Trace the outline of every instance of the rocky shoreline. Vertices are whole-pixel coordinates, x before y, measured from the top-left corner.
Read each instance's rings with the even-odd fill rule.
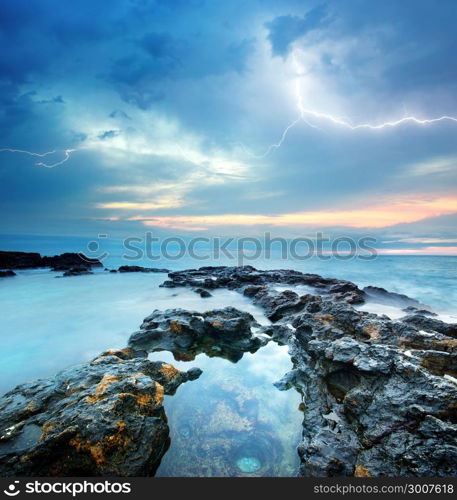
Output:
[[[279,390],[297,389],[302,396],[302,439],[298,447],[301,476],[354,476],[358,477],[399,476],[441,477],[457,476],[457,325],[442,322],[429,307],[411,298],[374,287],[359,288],[354,283],[291,270],[260,271],[252,267],[222,267],[218,266],[168,273],[168,279],[161,286],[169,288],[188,287],[203,297],[217,289],[237,290],[262,309],[272,324],[260,326],[249,313],[228,307],[200,313],[181,309],[155,310],[131,336],[126,349],[104,353],[91,362],[63,371],[55,377],[21,385],[0,398],[0,475],[153,475],[168,446],[168,429],[162,404],[163,394],[172,394],[181,383],[197,378],[201,373],[197,368],[183,373],[166,363],[147,361],[147,353],[165,350],[172,352],[176,360],[192,360],[200,353],[237,361],[247,352],[254,352],[270,341],[288,346],[294,368],[275,384]],[[396,319],[359,310],[359,306],[370,301],[397,306],[404,310],[404,316]]]
[[[93,267],[103,267],[102,262],[97,259],[90,258],[80,253],[65,253],[53,256],[42,256],[38,253],[10,251],[0,251],[0,278],[16,276],[15,270],[49,268],[54,272],[63,272],[63,274],[56,277],[66,277],[93,274]],[[145,273],[169,273],[169,269],[159,268],[148,268],[140,266],[136,266],[122,265],[117,270],[104,268],[104,270],[113,273],[134,273],[138,272]]]

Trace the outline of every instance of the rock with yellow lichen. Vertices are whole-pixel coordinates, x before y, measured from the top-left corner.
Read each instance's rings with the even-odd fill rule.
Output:
[[[152,362],[128,349],[107,351],[89,363],[76,366],[61,372],[53,378],[43,379],[18,386],[0,399],[0,476],[144,476],[153,475],[169,445],[169,431],[163,405],[164,394],[173,394],[181,383],[197,378],[201,373],[197,368],[183,373],[167,363]]]
[[[300,299],[305,306],[300,313],[286,318],[291,327],[288,343],[295,366],[293,371],[283,379],[282,385],[299,387],[303,394],[305,407],[303,423],[303,438],[298,450],[301,458],[300,474],[306,476],[347,476],[366,477],[389,476],[457,476],[457,378],[457,341],[454,337],[456,326],[423,316],[419,318],[410,316],[394,321],[387,317],[356,310],[349,304],[324,297],[304,296]]]
[[[354,476],[358,477],[399,476],[442,477],[457,476],[457,324],[447,324],[425,305],[410,297],[371,286],[360,289],[353,283],[292,270],[258,270],[250,266],[236,267],[219,266],[173,272],[162,286],[171,288],[184,286],[208,289],[226,288],[239,291],[260,307],[273,323],[258,330],[277,342],[288,345],[294,368],[274,385],[280,389],[297,388],[303,396],[302,438],[298,450],[301,462],[299,474],[303,476]],[[363,311],[353,306],[364,303],[367,310],[371,304],[393,307],[392,312],[399,311],[398,319]]]

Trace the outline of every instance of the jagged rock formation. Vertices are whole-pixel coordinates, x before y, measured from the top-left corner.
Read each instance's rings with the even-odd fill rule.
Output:
[[[303,439],[298,449],[301,460],[300,474],[304,476],[457,476],[457,325],[450,325],[432,317],[429,308],[406,296],[371,287],[362,291],[350,282],[330,280],[289,270],[260,271],[247,266],[242,268],[209,267],[170,274],[163,286],[170,287],[185,286],[211,289],[225,287],[238,290],[262,307],[273,324],[260,330],[277,341],[288,344],[294,367],[276,386],[281,389],[295,388],[302,393],[304,406]],[[394,321],[387,317],[356,310],[352,305],[371,299],[374,295],[381,296],[381,302],[410,308],[404,318]],[[314,292],[301,294],[291,290],[277,291],[277,284],[313,286]]]
[[[65,271],[62,276],[56,276],[59,277],[67,277],[85,275],[93,274],[89,267],[81,266],[77,266],[79,267],[72,267]],[[53,269],[54,271],[58,269]]]
[[[272,324],[261,327],[250,314],[231,307],[201,313],[176,309],[153,312],[129,339],[130,349],[105,353],[92,362],[62,372],[55,377],[19,386],[0,399],[0,472],[5,475],[151,475],[167,448],[168,430],[162,404],[163,394],[172,394],[180,383],[199,376],[198,368],[183,374],[167,364],[145,360],[147,352],[169,350],[179,360],[191,360],[201,352],[238,361],[245,352],[254,352],[269,340],[288,345],[294,368],[275,384],[280,390],[297,389],[303,396],[302,440],[298,447],[301,462],[299,474],[305,476],[457,476],[457,325],[444,323],[426,306],[406,296],[371,287],[361,290],[353,283],[288,270],[262,271],[247,267],[210,267],[170,273],[164,287],[190,287],[199,293],[218,288],[237,290],[263,309]],[[354,306],[374,299],[405,310],[405,316],[397,320],[359,310]]]
[[[128,349],[117,351],[107,351],[92,361],[63,371],[54,377],[40,380],[18,386],[0,399],[0,472],[2,476],[148,476],[153,474],[169,444],[167,421],[162,403],[165,394],[172,394],[181,383],[198,377],[202,371],[195,369],[184,373],[165,363],[149,361]]]
[[[135,349],[144,349],[150,352],[154,351],[165,350],[171,351],[177,360],[192,360],[199,354],[203,352],[210,357],[223,357],[235,362],[242,358],[244,352],[255,352],[268,341],[256,335],[252,329],[259,326],[250,313],[240,311],[232,307],[227,307],[223,309],[201,313],[179,309],[171,309],[164,311],[157,310],[145,319],[138,332],[133,333],[129,340],[129,346]]]
[[[194,270],[172,272],[168,275],[170,279],[164,282],[161,286],[170,288],[183,286],[207,289],[224,288],[241,290],[250,285],[260,286],[273,283],[281,285],[302,285],[313,287],[320,294],[328,294],[336,298],[343,299],[351,303],[360,303],[364,301],[365,293],[354,284],[349,281],[325,278],[315,274],[306,274],[292,270],[272,270],[260,271],[251,266],[231,267],[220,266],[214,267],[209,266]]]

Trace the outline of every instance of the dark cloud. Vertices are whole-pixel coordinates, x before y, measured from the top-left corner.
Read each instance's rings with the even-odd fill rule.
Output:
[[[128,114],[121,110],[113,110],[109,115],[110,118],[120,118],[130,120],[132,119]]]
[[[118,130],[108,130],[101,133],[97,136],[100,140],[104,140],[113,138],[120,135],[121,132]]]
[[[65,102],[62,96],[59,95],[50,99],[46,99],[38,101],[38,103],[43,104],[64,104]]]
[[[328,16],[321,22],[316,18],[314,27],[319,32],[318,41],[330,41],[337,45],[347,39],[360,38],[361,44],[355,44],[343,54],[324,54],[322,62],[333,75],[341,80],[339,84],[344,85],[349,74],[351,83],[346,82],[348,92],[356,77],[360,85],[378,86],[377,91],[387,94],[426,90],[439,86],[444,82],[446,86],[453,85],[455,94],[457,68],[451,61],[457,50],[457,32],[453,27],[457,18],[457,3],[453,0],[442,0],[437,7],[432,7],[428,0],[406,1],[387,0],[371,3],[368,14],[366,1],[362,0],[348,0],[344,2],[328,2],[326,6]],[[274,52],[281,55],[286,54],[290,43],[301,36],[299,19],[293,20],[288,16],[273,21],[270,27],[270,39]],[[376,65],[381,71],[380,75],[374,72]]]
[[[95,206],[100,202],[145,202],[180,191],[184,205],[162,209],[161,214],[283,213],[304,210],[349,207],[386,196],[442,193],[456,188],[456,174],[444,169],[428,175],[408,176],[410,166],[441,157],[457,156],[454,124],[442,123],[431,127],[410,125],[374,132],[350,130],[313,118],[318,130],[300,123],[287,134],[282,146],[261,160],[243,152],[240,143],[249,151],[260,154],[279,139],[298,112],[293,91],[294,75],[287,55],[294,44],[307,58],[306,79],[320,83],[304,104],[358,122],[401,118],[404,108],[421,115],[457,114],[455,54],[457,50],[457,1],[443,0],[436,6],[425,0],[372,1],[368,10],[365,0],[315,2],[263,0],[219,2],[201,0],[115,1],[105,10],[92,0],[79,0],[78,5],[50,0],[3,0],[0,27],[2,62],[0,70],[0,146],[39,152],[58,150],[50,159],[61,160],[65,149],[80,148],[63,166],[48,170],[35,165],[36,157],[0,152],[0,209],[10,214],[8,230],[49,231],[86,231],[90,219],[106,215]],[[125,149],[110,149],[110,140],[121,132]],[[443,229],[455,230],[455,219],[442,220]],[[240,162],[246,169],[239,175],[230,164]],[[419,226],[410,226],[410,233],[419,232]],[[433,230],[424,226],[423,235]]]
[[[167,59],[173,61],[178,64],[182,64],[178,56],[180,49],[176,40],[168,33],[153,33],[148,34],[141,39],[140,44],[153,59]]]
[[[321,5],[314,8],[301,17],[293,15],[287,15],[279,16],[265,24],[269,31],[268,38],[271,44],[273,55],[286,56],[289,51],[291,44],[296,40],[307,34],[310,31],[320,28],[325,25],[325,20],[327,9],[325,5]]]

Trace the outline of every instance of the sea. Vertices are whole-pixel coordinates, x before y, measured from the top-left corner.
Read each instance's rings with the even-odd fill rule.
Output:
[[[261,310],[236,291],[215,290],[210,298],[202,298],[191,290],[183,288],[169,289],[158,286],[168,277],[162,273],[109,273],[103,267],[95,269],[95,274],[63,278],[48,269],[20,270],[15,277],[0,279],[0,333],[2,361],[0,365],[0,393],[8,392],[17,385],[37,378],[48,377],[67,367],[90,360],[107,349],[125,347],[129,337],[153,310],[176,308],[198,311],[230,306],[249,312],[262,324],[269,324]],[[167,396],[164,402],[170,429],[171,444],[157,472],[158,476],[168,477],[177,476],[219,477],[230,476],[295,476],[299,463],[296,449],[299,442],[303,407],[301,394],[293,389],[281,393],[274,385],[292,366],[286,347],[271,342],[253,354],[247,353],[237,363],[215,356],[200,355],[190,362],[176,361],[170,352],[155,352],[149,358],[168,362],[184,371],[195,365],[204,371],[199,379],[182,385],[174,396]],[[457,256],[378,256],[372,259],[323,259],[316,256],[304,260],[282,258],[281,254],[272,252],[268,259],[264,255],[242,262],[260,269],[291,269],[352,281],[361,287],[372,285],[412,297],[431,307],[445,320],[457,323]],[[139,265],[177,270],[212,265],[235,265],[240,262],[225,258],[199,260],[188,256],[150,261],[146,256],[131,262],[115,244],[106,253],[103,263],[108,270],[123,265]],[[84,251],[88,240],[78,238],[0,237],[0,250],[36,251],[46,255]],[[366,304],[363,309],[389,315],[394,319],[402,315],[400,310],[378,304]]]

